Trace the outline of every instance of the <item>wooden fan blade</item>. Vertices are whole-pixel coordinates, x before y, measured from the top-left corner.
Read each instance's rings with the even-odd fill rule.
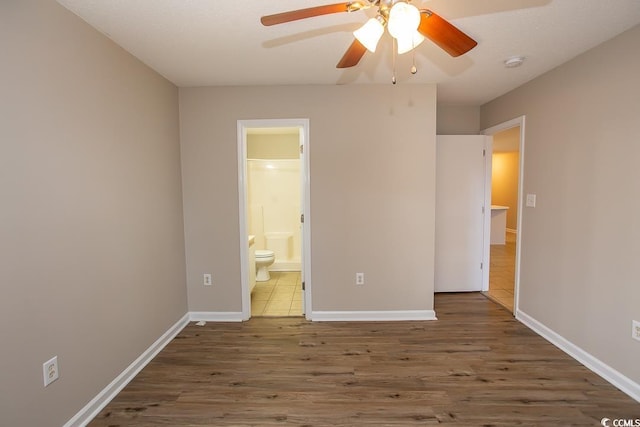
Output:
[[[349,47],[335,68],[348,68],[357,65],[360,60],[364,55],[367,50],[365,46],[360,43],[356,38],[353,42]]]
[[[323,15],[336,13],[347,12],[352,10],[350,7],[352,2],[345,2],[302,9],[264,16],[261,19],[261,23],[266,26],[274,25],[293,21]]]
[[[450,23],[435,13],[427,9],[421,10],[421,20],[417,30],[423,35],[428,38],[452,56],[457,57],[469,51],[477,45],[477,42],[458,29]]]

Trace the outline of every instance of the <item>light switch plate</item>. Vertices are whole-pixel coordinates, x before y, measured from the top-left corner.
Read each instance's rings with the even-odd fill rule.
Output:
[[[529,207],[535,207],[536,205],[536,194],[527,194],[526,197],[526,206]]]

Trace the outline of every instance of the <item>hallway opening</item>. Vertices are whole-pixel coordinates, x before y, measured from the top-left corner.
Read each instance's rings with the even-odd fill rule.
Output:
[[[491,245],[490,255],[489,289],[484,294],[489,298],[503,306],[513,313],[514,309],[515,260],[516,256],[516,233],[506,232],[505,245]]]

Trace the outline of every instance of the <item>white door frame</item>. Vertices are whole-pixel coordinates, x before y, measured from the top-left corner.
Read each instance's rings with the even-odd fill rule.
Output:
[[[251,316],[251,300],[249,284],[249,250],[247,242],[248,231],[247,222],[247,193],[246,189],[247,179],[246,163],[247,155],[247,131],[251,128],[291,128],[296,127],[300,129],[300,137],[303,148],[301,174],[303,197],[301,209],[304,216],[304,221],[302,225],[301,272],[301,279],[304,283],[303,298],[303,310],[306,318],[310,319],[312,303],[311,298],[311,253],[310,234],[311,226],[310,203],[310,181],[309,156],[310,152],[309,141],[309,119],[266,119],[262,120],[237,120],[237,127],[239,212],[239,227],[241,274],[242,304],[242,320],[248,320]]]
[[[523,193],[524,169],[525,139],[525,116],[523,115],[483,130],[481,134],[488,135],[493,135],[499,132],[519,126],[520,128],[519,164],[518,193],[517,204],[518,202],[517,223],[515,272],[514,283],[514,310],[513,314],[517,317],[517,313],[519,309],[519,298],[520,272],[522,229],[522,213],[524,205],[523,202],[524,197]],[[490,175],[491,168],[492,146],[487,155]],[[489,267],[486,270],[486,281],[484,291],[489,290],[489,283],[488,279]],[[489,260],[488,253],[485,258]]]
[[[484,134],[489,137],[485,139],[484,166],[484,194],[483,217],[484,224],[483,237],[482,277],[482,291],[487,291],[489,287],[490,255],[490,241],[491,223],[492,171],[492,161],[493,139],[491,135]]]

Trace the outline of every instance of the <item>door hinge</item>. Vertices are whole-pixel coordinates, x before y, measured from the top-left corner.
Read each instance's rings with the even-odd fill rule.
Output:
[[[485,206],[482,206],[482,214],[486,213],[485,212]]]
[[[480,265],[480,269],[483,270],[483,264],[481,261]]]
[[[300,154],[303,154],[304,150],[303,147],[305,146],[301,145],[299,146],[300,148]]]
[[[305,288],[305,283],[306,282],[302,281],[302,289],[304,292]]]
[[[486,149],[483,149],[483,157],[486,157]]]
[[[300,216],[300,222],[303,223],[304,223],[304,214],[303,212]]]

